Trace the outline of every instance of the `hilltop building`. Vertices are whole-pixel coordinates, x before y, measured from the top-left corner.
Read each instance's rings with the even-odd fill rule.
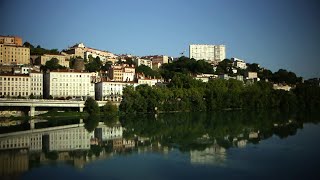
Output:
[[[0,64],[11,65],[30,64],[30,49],[22,46],[22,40],[20,37],[12,36],[0,36]]]
[[[238,68],[242,69],[246,69],[247,67],[247,66],[244,60],[242,60],[234,57],[230,59],[232,60],[230,61],[233,61],[233,65]]]
[[[226,52],[225,45],[216,45],[198,44],[192,44],[190,45],[189,46],[189,56],[190,58],[194,58],[196,60],[203,60],[220,62],[226,58]]]

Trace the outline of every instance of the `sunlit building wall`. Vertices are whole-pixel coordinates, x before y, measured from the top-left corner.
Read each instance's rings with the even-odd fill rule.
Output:
[[[59,70],[55,71],[52,71],[45,74],[45,87],[46,85],[45,96],[47,97],[51,96],[55,98],[58,97],[85,97],[83,96],[95,97],[95,89],[94,84],[91,80],[91,76],[92,76],[96,75],[93,73],[77,71],[67,70]]]
[[[197,44],[191,44],[193,45],[189,45],[189,56],[190,58],[194,58],[196,60],[203,60],[220,62],[226,58],[226,54],[225,45],[215,45]]]
[[[0,44],[0,64],[30,64],[30,49],[26,47],[18,46],[14,45],[10,45]]]
[[[31,94],[30,91],[31,80],[29,75],[19,74],[0,74],[0,96],[16,96],[27,97]]]

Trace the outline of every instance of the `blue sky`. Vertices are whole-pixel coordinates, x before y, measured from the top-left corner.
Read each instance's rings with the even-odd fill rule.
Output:
[[[225,44],[228,58],[237,57],[245,60],[250,63],[256,62],[273,71],[283,68],[294,72],[298,75],[306,78],[315,77],[320,77],[320,20],[320,1],[314,0],[106,0],[102,1],[96,0],[67,0],[44,1],[38,0],[0,0],[0,35],[17,35],[35,45],[40,45],[46,48],[56,48],[60,50],[79,42],[84,42],[87,46],[110,51],[117,54],[127,54],[141,55],[162,54],[176,57],[184,50],[188,50],[188,44]]]

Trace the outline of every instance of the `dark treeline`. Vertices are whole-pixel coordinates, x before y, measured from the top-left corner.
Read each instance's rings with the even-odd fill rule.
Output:
[[[250,85],[245,85],[243,82],[232,79],[228,80],[224,80],[220,79],[210,80],[206,83],[193,79],[191,76],[180,73],[175,73],[167,87],[152,87],[145,85],[137,86],[135,91],[133,87],[128,87],[123,90],[123,100],[120,106],[120,110],[126,113],[141,113],[162,111],[166,112],[175,111],[209,111],[225,109],[269,109],[294,110],[297,108],[303,108],[309,110],[316,110],[320,108],[320,87],[306,84],[298,84],[294,90],[290,91],[278,90],[274,90],[271,83],[262,81],[254,83]]]
[[[61,53],[57,50],[59,49],[47,49],[43,48],[39,45],[35,47],[31,44],[29,42],[25,42],[23,45],[23,46],[31,48],[30,49],[30,55],[36,55],[51,54],[59,54]]]

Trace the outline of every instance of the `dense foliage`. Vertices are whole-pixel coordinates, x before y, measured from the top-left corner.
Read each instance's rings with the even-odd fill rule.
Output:
[[[136,73],[143,73],[146,77],[159,78],[160,78],[160,73],[159,75],[158,71],[153,70],[149,67],[144,65],[141,65],[136,68]]]
[[[30,49],[30,55],[36,55],[51,54],[59,54],[61,53],[57,50],[59,49],[47,49],[43,48],[39,45],[36,47],[35,47],[31,44],[29,42],[25,42],[23,45],[26,47],[29,47]]]
[[[164,64],[162,65],[160,71],[161,76],[166,80],[168,80],[172,78],[176,72],[182,73],[184,74],[188,74],[207,73],[214,73],[213,67],[210,64],[203,60],[196,61],[195,59],[190,59],[186,57],[180,57],[178,60],[173,62],[174,63]]]
[[[98,104],[95,100],[90,97],[85,101],[85,110],[89,115],[98,114],[100,113],[100,110]]]
[[[136,86],[136,89],[129,87],[125,88],[123,92],[123,100],[120,106],[120,110],[126,113],[139,113],[163,111],[167,112],[174,111],[210,111],[222,109],[270,109],[293,110],[297,108],[318,109],[320,108],[320,87],[316,86],[298,85],[294,91],[274,90],[271,83],[262,81],[254,83],[250,85],[246,85],[239,81],[233,79],[227,80],[218,79],[214,80],[211,80],[207,83],[202,82],[182,73],[175,73],[167,87],[152,87],[145,85]]]
[[[40,68],[44,71],[51,70],[49,71],[60,69],[66,69],[66,67],[59,64],[59,60],[56,58],[52,58],[52,59],[46,62],[45,65]]]
[[[90,72],[96,72],[100,70],[103,65],[98,55],[96,58],[93,58],[90,54],[89,56],[89,61],[86,65],[85,63],[85,69]]]

